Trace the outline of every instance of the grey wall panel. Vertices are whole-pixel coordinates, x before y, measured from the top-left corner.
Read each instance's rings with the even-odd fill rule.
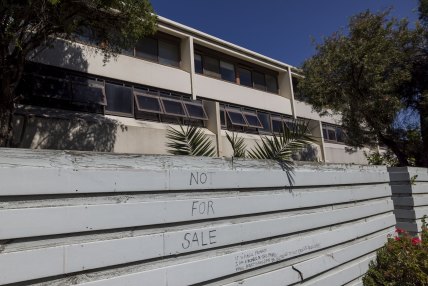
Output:
[[[344,165],[323,165],[298,163],[292,175],[293,181],[291,185],[286,173],[275,162],[234,159],[128,155],[58,151],[40,151],[0,149],[0,162],[0,284],[25,282],[30,285],[145,285],[163,286],[203,284],[212,285],[287,285],[299,283],[306,285],[337,285],[358,283],[375,251],[384,244],[395,223],[387,168]],[[402,217],[413,217],[401,209]],[[398,178],[407,178],[399,172]]]

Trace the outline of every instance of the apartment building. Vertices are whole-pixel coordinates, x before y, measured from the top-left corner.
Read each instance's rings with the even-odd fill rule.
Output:
[[[280,132],[284,126],[290,126],[294,119],[308,121],[312,134],[316,139],[316,144],[304,151],[298,159],[342,163],[366,164],[362,150],[349,153],[343,139],[344,134],[340,126],[340,117],[322,117],[318,114],[294,92],[294,87],[301,76],[295,67],[262,55],[159,16],[157,35],[141,40],[133,49],[124,50],[121,54],[105,63],[102,55],[90,48],[92,44],[90,38],[82,36],[80,42],[75,43],[57,42],[54,49],[49,49],[31,59],[27,66],[22,86],[20,90],[23,100],[14,119],[15,128],[12,145],[16,147],[33,148],[88,150],[124,153],[167,154],[165,133],[168,127],[191,123],[200,126],[216,145],[218,156],[231,156],[232,150],[226,138],[226,132],[235,132],[244,139],[250,149],[260,139],[260,135],[269,135]]]

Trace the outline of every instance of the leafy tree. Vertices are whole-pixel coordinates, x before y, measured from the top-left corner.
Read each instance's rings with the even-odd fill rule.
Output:
[[[380,143],[386,145],[396,155],[400,165],[408,165],[408,157],[404,146],[399,142],[406,142],[410,139],[405,137],[397,138],[397,129],[394,124],[400,111],[408,107],[403,99],[403,86],[412,82],[413,58],[418,52],[423,40],[422,29],[418,26],[412,30],[408,28],[407,20],[388,19],[388,11],[374,14],[367,11],[350,18],[349,31],[346,35],[342,30],[324,39],[323,43],[317,45],[315,55],[303,64],[305,79],[300,81],[298,88],[315,110],[324,114],[333,113],[338,113],[342,115],[342,124],[347,132],[347,143],[352,146],[359,147]]]
[[[154,33],[156,25],[156,17],[153,13],[151,5],[148,0],[2,0],[0,8],[0,63],[1,67],[0,74],[0,146],[6,146],[12,129],[11,120],[15,105],[18,101],[16,89],[22,77],[25,62],[31,56],[35,56],[54,44],[56,39],[60,38],[73,41],[80,34],[88,34],[98,45],[99,49],[104,55],[106,60],[124,48],[132,47],[143,36]]]
[[[180,124],[179,129],[175,129],[171,127],[168,128],[166,137],[168,141],[166,145],[170,148],[168,151],[170,154],[177,155],[202,156],[207,156],[211,157],[215,155],[215,148],[212,143],[211,139],[204,133],[204,131],[195,126],[186,126],[186,129]]]

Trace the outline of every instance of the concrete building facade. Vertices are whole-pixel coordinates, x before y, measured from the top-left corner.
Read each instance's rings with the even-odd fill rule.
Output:
[[[91,150],[123,153],[163,154],[167,152],[165,135],[168,127],[191,123],[200,126],[216,145],[218,156],[232,156],[232,149],[226,138],[226,132],[235,132],[242,137],[250,148],[264,135],[268,136],[291,124],[293,119],[309,121],[310,129],[317,142],[302,153],[298,159],[342,163],[367,164],[362,149],[349,154],[344,143],[344,134],[340,126],[340,117],[321,117],[305,102],[299,101],[293,87],[301,76],[296,68],[159,16],[157,35],[141,40],[134,49],[127,50],[105,63],[103,56],[93,48],[90,39],[82,37],[81,42],[71,43],[58,41],[54,49],[49,49],[31,59],[28,65],[21,90],[23,100],[14,119],[15,128],[12,143],[13,147],[32,148]]]

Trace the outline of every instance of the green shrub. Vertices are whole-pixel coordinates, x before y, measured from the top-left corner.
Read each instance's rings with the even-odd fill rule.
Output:
[[[394,286],[411,286],[428,285],[428,231],[424,216],[421,237],[417,236],[413,237],[408,233],[401,229],[396,229],[396,236],[388,238],[387,244],[378,250],[376,260],[371,262],[369,266],[369,270],[363,278],[363,282],[365,286],[383,285]]]

